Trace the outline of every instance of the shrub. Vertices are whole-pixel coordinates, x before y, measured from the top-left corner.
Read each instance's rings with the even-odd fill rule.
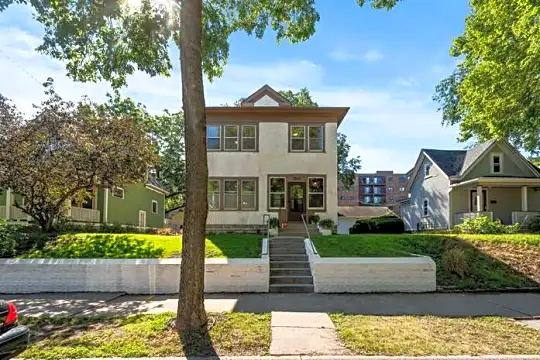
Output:
[[[457,247],[453,247],[445,251],[443,254],[442,260],[443,266],[446,272],[458,275],[460,278],[464,278],[465,276],[469,274],[469,265],[467,255],[465,251]]]
[[[388,216],[383,216],[374,218],[362,219],[358,220],[349,231],[350,234],[377,233],[396,234],[400,234],[404,232],[405,228],[402,218],[390,215]]]
[[[318,222],[319,226],[325,229],[333,229],[337,226],[336,225],[332,219],[323,219]]]
[[[320,220],[320,216],[316,214],[312,214],[314,215],[310,215],[308,219],[310,224],[317,224]]]
[[[530,231],[534,233],[540,233],[540,216],[537,216],[530,221],[529,226]]]
[[[279,219],[277,217],[273,217],[269,219],[269,227],[272,228],[279,228]]]
[[[22,257],[31,258],[158,258],[163,256],[164,249],[155,247],[154,245],[144,240],[134,238],[128,235],[89,234],[84,236],[70,235],[64,235],[60,237],[55,241],[49,243],[41,250],[34,250]]]
[[[0,258],[11,258],[32,250],[42,248],[48,240],[48,236],[35,228],[29,226],[11,225],[5,224],[5,222],[0,219]]]
[[[486,216],[481,216],[471,219],[465,219],[463,223],[455,226],[454,230],[459,233],[474,234],[507,234],[516,233],[519,229],[519,224],[517,223],[513,225],[504,225],[498,220],[492,220]]]

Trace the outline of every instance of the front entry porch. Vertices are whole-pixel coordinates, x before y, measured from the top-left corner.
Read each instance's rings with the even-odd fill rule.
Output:
[[[507,225],[518,223],[526,226],[528,222],[540,214],[540,179],[494,178],[481,178],[452,185],[450,196],[451,217],[454,225],[461,224],[464,220],[482,216],[486,216],[493,220],[498,220]]]

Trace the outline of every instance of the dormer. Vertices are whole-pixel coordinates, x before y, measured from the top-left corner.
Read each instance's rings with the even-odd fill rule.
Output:
[[[264,85],[259,89],[246,98],[241,101],[240,106],[241,107],[291,107],[291,103],[278,92],[272,88],[268,85]]]

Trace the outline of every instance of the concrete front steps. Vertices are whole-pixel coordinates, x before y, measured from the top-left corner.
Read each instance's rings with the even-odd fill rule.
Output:
[[[286,228],[279,230],[279,236],[296,237],[302,237],[306,238],[307,236],[306,229],[302,221],[298,222],[288,222]],[[316,224],[308,224],[307,226],[310,236],[314,236],[318,234],[317,228]]]
[[[270,292],[291,293],[300,293],[313,292],[313,280],[309,263],[305,250],[304,241],[305,236],[295,237],[288,237],[279,236],[270,239],[269,247],[270,269]]]

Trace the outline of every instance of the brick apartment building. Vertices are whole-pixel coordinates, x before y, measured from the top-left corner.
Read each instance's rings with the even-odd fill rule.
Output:
[[[406,196],[405,188],[407,187],[408,175],[403,173],[395,173],[392,171],[378,171],[375,173],[362,173],[356,175],[354,186],[349,189],[345,189],[343,185],[339,184],[339,189],[338,206],[345,206],[370,205],[381,206],[386,206],[395,211],[397,210],[397,201]]]

